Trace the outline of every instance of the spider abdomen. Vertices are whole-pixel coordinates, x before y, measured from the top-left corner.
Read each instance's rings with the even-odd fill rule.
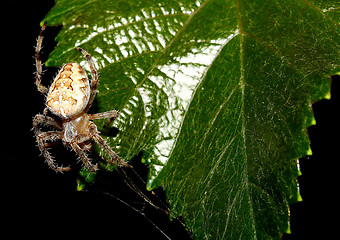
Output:
[[[46,104],[50,111],[59,116],[65,119],[70,118],[79,114],[85,109],[89,100],[90,94],[90,85],[85,70],[77,63],[68,63],[63,66],[56,77],[49,90],[48,95],[46,100]]]

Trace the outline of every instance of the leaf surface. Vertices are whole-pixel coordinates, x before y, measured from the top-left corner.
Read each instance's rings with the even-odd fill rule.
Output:
[[[171,209],[175,215],[183,215],[187,226],[196,239],[279,239],[284,232],[289,232],[289,205],[301,199],[296,179],[300,173],[297,161],[301,157],[311,153],[306,128],[315,123],[311,107],[311,102],[330,97],[330,75],[339,71],[339,55],[338,8],[335,1],[220,1],[216,0],[196,1],[138,1],[60,0],[45,18],[49,25],[64,25],[57,38],[58,45],[49,58],[47,66],[59,66],[66,62],[77,61],[86,67],[86,63],[75,47],[81,47],[90,52],[100,73],[100,82],[96,100],[99,112],[117,109],[122,114],[114,123],[119,130],[117,137],[106,137],[107,142],[127,161],[143,150],[143,161],[150,165],[148,189],[164,186]],[[101,130],[104,122],[96,121]]]

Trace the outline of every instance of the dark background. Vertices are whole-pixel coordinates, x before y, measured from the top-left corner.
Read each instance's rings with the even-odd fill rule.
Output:
[[[2,69],[2,115],[2,127],[4,131],[1,184],[5,190],[1,197],[5,199],[2,209],[2,217],[11,235],[40,236],[64,236],[77,234],[79,238],[83,236],[96,236],[98,240],[107,237],[132,239],[138,237],[152,239],[166,239],[148,219],[154,223],[173,239],[186,239],[188,236],[178,220],[168,221],[167,215],[147,205],[123,183],[121,175],[103,174],[97,186],[88,192],[76,192],[77,165],[74,154],[57,146],[55,153],[59,159],[66,159],[73,163],[74,171],[58,175],[48,168],[35,143],[31,129],[34,115],[42,112],[44,106],[43,97],[38,93],[34,84],[34,48],[40,29],[39,23],[55,3],[51,0],[32,1],[12,0],[6,2],[2,16],[2,52],[5,65]],[[339,118],[337,114],[339,109],[340,82],[338,78],[332,82],[332,99],[319,101],[313,105],[317,125],[308,128],[313,154],[300,160],[302,175],[299,179],[301,194],[304,201],[291,206],[291,235],[284,235],[284,239],[325,239],[337,236],[339,207],[337,192],[338,188],[339,132]],[[45,60],[55,45],[54,39],[59,29],[50,27],[46,30],[42,59]],[[132,162],[139,175],[145,177],[147,169],[136,159]],[[45,83],[51,81],[56,73],[56,69],[49,69],[44,75]],[[143,210],[147,218],[114,198],[120,198],[136,209]],[[157,194],[161,199],[165,195],[158,189]],[[134,179],[134,172],[128,174]],[[111,196],[102,192],[110,192]]]

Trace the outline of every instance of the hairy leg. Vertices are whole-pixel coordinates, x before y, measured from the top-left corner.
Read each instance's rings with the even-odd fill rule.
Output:
[[[38,114],[34,117],[33,122],[33,127],[36,133],[40,131],[38,125],[39,124],[53,127],[59,130],[62,130],[62,126],[61,123],[54,119],[54,118],[46,116],[47,115]]]
[[[109,118],[109,120],[104,124],[104,128],[105,128],[119,116],[119,112],[116,110],[113,110],[105,112],[101,113],[93,114],[88,114],[90,120],[101,119],[105,118]]]
[[[36,140],[38,144],[39,149],[41,152],[50,168],[56,171],[57,172],[69,171],[71,168],[69,167],[57,166],[55,162],[49,152],[45,144],[46,141],[54,141],[62,138],[63,135],[62,132],[54,131],[50,131],[48,132],[43,132],[36,134]]]
[[[79,143],[72,141],[70,144],[73,149],[78,155],[87,169],[92,172],[96,172],[94,171],[98,170],[97,164],[95,165],[93,165],[83,149],[79,146]]]
[[[119,116],[119,112],[115,110],[113,110],[109,111],[95,114],[88,114],[90,120],[101,119],[105,118],[109,118],[113,120],[117,118]]]
[[[76,50],[80,51],[84,56],[90,67],[92,79],[91,80],[91,92],[89,101],[84,111],[87,112],[87,111],[90,107],[95,97],[99,80],[98,78],[98,74],[95,68],[94,63],[91,56],[88,52],[81,48],[76,48]]]
[[[118,164],[119,166],[130,167],[132,167],[131,166],[121,159],[107,144],[105,140],[100,136],[98,131],[97,128],[94,123],[91,122],[90,125],[90,131],[93,139],[99,144],[101,148],[103,148],[105,152],[109,155],[110,158],[109,163],[116,164],[114,165]]]
[[[38,91],[39,91],[43,94],[46,95],[48,91],[48,88],[47,88],[41,84],[42,74],[42,63],[40,59],[40,53],[42,46],[43,37],[43,33],[46,27],[46,22],[45,22],[42,27],[38,38],[37,41],[36,52],[35,56],[36,68],[36,84]]]
[[[89,150],[88,148],[92,146],[92,145],[93,144],[85,142],[91,139],[91,135],[82,133],[75,136],[70,143],[70,144],[73,149],[78,155],[85,166],[89,171],[93,172],[97,170],[98,170],[97,163],[96,165],[92,164],[91,160],[90,160],[85,152]]]

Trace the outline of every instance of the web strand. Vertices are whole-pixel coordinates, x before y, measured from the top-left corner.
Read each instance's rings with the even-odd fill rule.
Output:
[[[137,209],[121,199],[107,192],[103,192],[103,194],[104,194],[111,197],[120,202],[126,206],[133,210],[142,216],[160,232],[166,239],[171,240],[171,238],[163,231],[151,220],[141,211]]]

